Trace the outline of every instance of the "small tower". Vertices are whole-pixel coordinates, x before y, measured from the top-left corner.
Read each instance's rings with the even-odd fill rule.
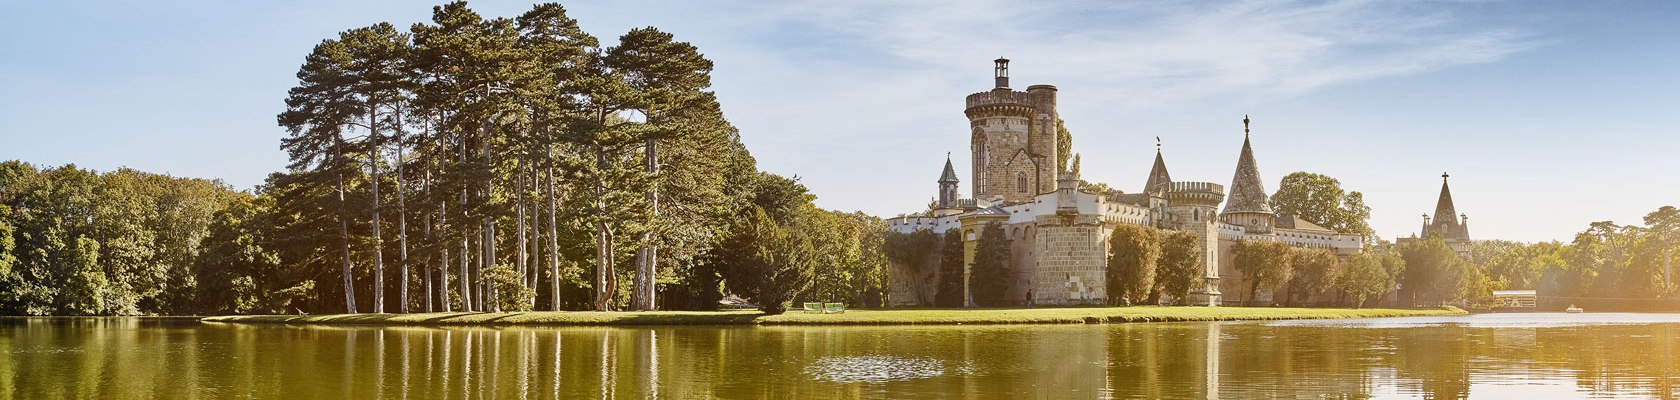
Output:
[[[942,209],[952,209],[960,207],[958,189],[959,180],[956,175],[950,158],[950,154],[948,153],[941,177],[938,181],[939,191],[939,197],[937,203],[937,208]]]
[[[1272,233],[1272,226],[1275,222],[1275,214],[1269,205],[1269,198],[1259,174],[1249,137],[1249,118],[1245,115],[1243,121],[1245,135],[1229,194],[1229,198],[1224,210],[1221,214],[1221,219],[1228,223],[1245,227],[1246,232],[1263,235]]]

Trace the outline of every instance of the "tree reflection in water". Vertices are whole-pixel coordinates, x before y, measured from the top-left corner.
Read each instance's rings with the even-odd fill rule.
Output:
[[[893,397],[1127,398],[1369,397],[1438,398],[1675,397],[1675,352],[1680,316],[1651,317],[1625,324],[1476,324],[1485,320],[1555,317],[1536,315],[1511,317],[1472,316],[1446,323],[1407,324],[1384,320],[1313,323],[1176,323],[1059,326],[823,327],[498,328],[347,327],[226,325],[140,318],[0,319],[0,398],[225,397],[298,398],[379,397],[428,398],[824,398]]]

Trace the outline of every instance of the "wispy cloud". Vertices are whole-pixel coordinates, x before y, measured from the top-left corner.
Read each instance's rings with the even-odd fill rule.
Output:
[[[1035,74],[1053,82],[1075,81],[1110,94],[1108,104],[1136,109],[1213,96],[1289,96],[1330,85],[1391,76],[1413,74],[1459,65],[1492,62],[1535,45],[1531,34],[1517,29],[1473,26],[1477,22],[1453,17],[1453,8],[1464,4],[1339,0],[1323,2],[1251,1],[1214,5],[1181,4],[1020,2],[980,1],[798,3],[773,7],[754,17],[786,21],[778,25],[832,36],[829,40],[849,42],[891,58],[859,58],[855,63],[890,65],[901,74],[915,75],[918,70],[948,71],[983,68],[985,60],[1002,53],[1030,65]]]

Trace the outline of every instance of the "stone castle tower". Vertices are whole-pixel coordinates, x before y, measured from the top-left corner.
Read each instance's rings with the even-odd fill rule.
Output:
[[[1171,229],[1193,233],[1198,237],[1197,251],[1203,259],[1204,270],[1203,274],[1204,278],[1201,286],[1192,287],[1189,300],[1191,304],[1207,304],[1216,305],[1222,302],[1219,286],[1219,219],[1216,214],[1218,205],[1225,199],[1224,189],[1220,184],[1205,182],[1168,182],[1162,185],[1167,204],[1168,224]]]
[[[1004,204],[1030,201],[1034,196],[1055,191],[1057,187],[1057,129],[1056,88],[1051,85],[1032,85],[1024,92],[1009,88],[1008,59],[995,59],[995,89],[967,96],[965,113],[971,124],[971,153],[973,158],[974,198]]]

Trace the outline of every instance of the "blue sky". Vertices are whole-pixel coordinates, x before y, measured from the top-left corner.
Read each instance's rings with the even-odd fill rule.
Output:
[[[632,27],[654,25],[695,44],[715,62],[714,88],[763,169],[801,178],[819,197],[819,206],[888,216],[921,209],[932,196],[945,152],[953,152],[958,171],[968,171],[967,123],[962,113],[964,95],[990,88],[991,58],[1011,57],[1013,85],[1054,84],[1086,178],[1136,192],[1143,183],[1159,135],[1174,179],[1230,183],[1241,141],[1243,114],[1253,117],[1254,147],[1269,191],[1291,170],[1324,173],[1365,194],[1379,236],[1410,236],[1434,205],[1442,171],[1451,172],[1455,199],[1477,238],[1565,240],[1594,220],[1631,223],[1663,204],[1680,206],[1680,24],[1680,2],[1374,1],[1259,1],[1226,3],[962,1],[880,2],[622,2],[564,3],[585,29],[608,43]],[[343,30],[385,21],[404,26],[429,19],[431,3],[386,1],[222,2],[199,1],[35,2],[0,0],[0,157],[51,165],[70,163],[101,170],[123,167],[194,177],[218,178],[247,189],[286,164],[274,118],[304,56],[314,44]],[[474,2],[483,15],[512,17],[530,7],[528,2]]]

